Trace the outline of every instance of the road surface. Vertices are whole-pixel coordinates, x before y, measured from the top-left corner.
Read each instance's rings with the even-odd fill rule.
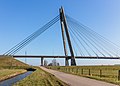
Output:
[[[43,67],[39,67],[46,71],[54,75],[59,79],[71,86],[117,86],[119,85],[115,85],[110,83],[105,82],[92,79],[78,76],[74,75],[61,72],[49,69]]]

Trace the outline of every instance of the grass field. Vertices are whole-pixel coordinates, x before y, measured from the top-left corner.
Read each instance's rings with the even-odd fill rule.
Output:
[[[120,75],[119,74],[120,66],[65,66],[67,67],[63,66],[59,67],[56,66],[52,67],[53,66],[49,67],[48,68],[61,71],[64,72],[77,75],[80,76],[88,77],[94,79],[100,80],[112,83],[120,85],[120,79],[119,81]]]
[[[54,76],[46,72],[39,68],[37,68],[37,70],[30,75],[19,82],[14,85],[15,86],[68,86],[68,85],[59,80]]]

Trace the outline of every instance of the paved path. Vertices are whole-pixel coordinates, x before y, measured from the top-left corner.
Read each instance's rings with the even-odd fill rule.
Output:
[[[54,75],[58,78],[71,86],[119,86],[117,85],[116,85],[108,83],[101,81],[96,80],[88,78],[78,76],[74,75],[61,72],[49,69],[43,67],[39,67],[46,71]]]

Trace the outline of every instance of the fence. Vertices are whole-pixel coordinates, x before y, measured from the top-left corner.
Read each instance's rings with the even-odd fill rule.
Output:
[[[120,70],[112,69],[98,69],[90,68],[92,69],[86,68],[82,68],[72,67],[74,68],[70,67],[48,67],[51,69],[59,70],[60,71],[73,74],[83,76],[92,77],[96,78],[96,77],[104,79],[109,79],[120,80]]]

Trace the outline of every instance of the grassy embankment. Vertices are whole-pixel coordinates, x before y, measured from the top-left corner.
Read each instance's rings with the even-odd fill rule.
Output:
[[[118,77],[120,79],[120,76],[118,72],[120,70],[120,66],[65,66],[67,67],[63,66],[61,67],[48,67],[48,68],[61,71],[64,72],[77,75],[79,76],[88,77],[90,78],[99,80],[108,82],[120,85],[120,80],[118,80]]]
[[[15,86],[68,86],[68,85],[61,81],[56,78],[56,77],[49,73],[42,70],[43,69],[37,68],[37,70],[30,75],[19,82],[14,85]]]
[[[22,62],[11,57],[5,56],[0,56],[0,81],[7,79],[22,73],[24,73],[28,70],[24,70],[26,69],[30,67],[30,66]]]
[[[0,69],[12,69],[12,68],[17,69],[26,68],[30,66],[20,61],[13,58],[9,56],[0,56]]]

